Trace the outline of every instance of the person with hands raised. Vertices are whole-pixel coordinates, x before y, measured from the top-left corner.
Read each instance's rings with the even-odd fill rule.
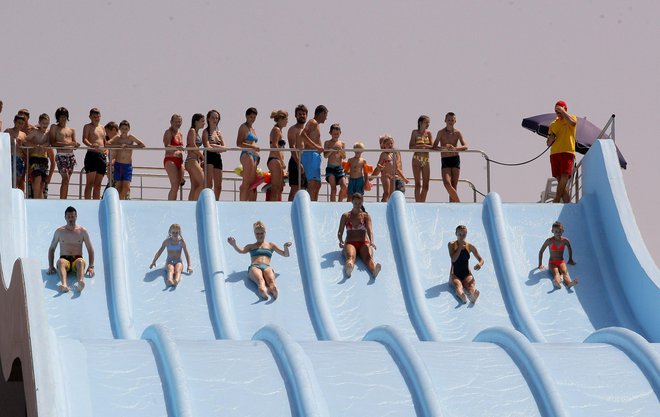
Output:
[[[276,275],[270,264],[273,252],[285,257],[290,257],[289,248],[293,244],[290,242],[286,242],[283,249],[276,244],[265,240],[266,234],[266,229],[265,225],[261,220],[254,223],[253,228],[256,241],[243,247],[238,246],[234,237],[228,237],[227,241],[237,252],[242,254],[249,253],[251,257],[251,262],[247,269],[250,278],[257,286],[259,294],[263,300],[268,300],[271,293],[273,299],[277,299],[278,295],[278,290],[276,286]]]

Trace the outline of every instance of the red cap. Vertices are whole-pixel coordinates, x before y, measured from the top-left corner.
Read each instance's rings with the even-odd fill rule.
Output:
[[[560,100],[556,102],[555,107],[559,106],[564,108],[567,112],[567,105],[565,101],[561,100]]]

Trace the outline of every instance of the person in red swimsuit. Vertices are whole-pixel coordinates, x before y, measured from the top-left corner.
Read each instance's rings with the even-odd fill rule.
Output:
[[[176,200],[179,187],[185,182],[184,178],[183,159],[183,138],[180,129],[183,121],[182,116],[178,114],[173,114],[170,121],[170,127],[164,132],[163,142],[166,149],[165,156],[163,163],[171,184],[171,188],[168,194],[168,200]]]
[[[356,257],[358,254],[365,264],[375,279],[381,270],[381,265],[375,262],[371,248],[376,251],[376,246],[373,239],[372,224],[370,216],[365,210],[363,206],[363,196],[358,193],[352,194],[352,201],[353,207],[351,211],[342,214],[337,235],[339,242],[339,247],[344,249],[342,250],[346,260],[345,269],[346,276],[350,277],[355,265]],[[346,228],[346,241],[343,240],[343,235]]]
[[[563,258],[563,254],[566,247],[568,248],[569,259],[567,264],[575,265],[572,254],[572,248],[568,239],[562,236],[564,231],[563,224],[557,221],[552,224],[552,229],[553,237],[546,239],[539,252],[539,262],[538,269],[541,270],[544,268],[543,263],[543,254],[546,248],[549,248],[550,254],[549,265],[549,269],[553,277],[553,284],[556,289],[561,288],[560,282],[560,278],[563,278],[563,281],[567,288],[571,288],[578,283],[578,279],[571,280],[568,271],[566,263]]]

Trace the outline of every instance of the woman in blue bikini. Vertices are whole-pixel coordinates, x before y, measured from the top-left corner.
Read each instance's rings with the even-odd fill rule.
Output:
[[[166,263],[167,277],[166,282],[168,287],[171,286],[175,287],[181,282],[181,275],[183,268],[183,263],[181,257],[182,250],[186,256],[187,270],[188,274],[192,273],[192,268],[189,253],[184,239],[181,234],[181,227],[177,224],[172,224],[169,229],[168,236],[163,242],[160,248],[155,255],[153,260],[149,268],[153,268],[164,249],[167,248],[167,256]]]
[[[252,107],[246,110],[246,122],[242,124],[239,128],[237,136],[237,146],[246,149],[240,153],[240,162],[242,166],[242,176],[243,180],[240,189],[240,201],[247,201],[256,200],[256,189],[253,194],[251,186],[255,179],[257,174],[257,166],[259,162],[259,148],[257,145],[258,140],[253,125],[257,116],[257,110]]]
[[[249,252],[251,257],[251,263],[248,268],[248,272],[250,279],[256,283],[260,296],[266,301],[269,297],[269,292],[275,300],[278,296],[278,292],[275,281],[276,277],[270,263],[273,251],[285,257],[289,257],[289,247],[293,244],[290,242],[286,242],[283,250],[275,243],[265,241],[266,229],[263,222],[258,221],[253,225],[256,242],[242,247],[238,246],[234,237],[228,237],[227,241],[237,252],[244,254]]]

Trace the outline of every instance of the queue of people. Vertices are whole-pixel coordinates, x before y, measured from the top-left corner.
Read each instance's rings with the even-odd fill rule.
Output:
[[[270,113],[274,123],[270,132],[268,145],[271,150],[265,163],[268,173],[266,201],[281,201],[287,179],[290,187],[289,202],[299,189],[307,189],[313,202],[318,199],[323,177],[330,187],[330,201],[344,201],[350,195],[370,190],[372,177],[380,176],[383,188],[382,201],[387,201],[394,189],[404,192],[409,179],[404,175],[401,153],[396,150],[394,138],[386,133],[379,138],[381,153],[376,164],[370,164],[361,154],[365,144],[358,141],[351,146],[356,155],[348,158],[346,145],[341,139],[341,127],[337,122],[331,125],[329,131],[330,139],[322,141],[321,125],[327,121],[329,112],[325,105],[315,107],[313,118],[307,120],[308,108],[301,104],[294,109],[296,123],[288,129],[285,140],[284,130],[288,124],[288,112],[279,108]],[[67,198],[72,173],[77,164],[73,151],[82,145],[77,141],[75,129],[69,126],[69,111],[61,106],[55,113],[55,123],[51,124],[48,114],[41,114],[37,126],[29,125],[29,111],[21,108],[14,118],[14,126],[5,130],[12,141],[12,166],[17,188],[24,190],[29,185],[29,198],[45,198],[56,166],[61,176],[60,199]],[[163,165],[170,183],[168,199],[175,200],[187,172],[190,179],[189,200],[196,200],[204,187],[213,189],[217,201],[222,191],[223,165],[221,153],[228,149],[220,127],[221,113],[214,109],[204,114],[194,113],[185,140],[182,131],[183,117],[178,114],[171,115],[170,124],[163,136],[165,151]],[[108,174],[110,184],[117,187],[121,198],[128,198],[132,176],[132,148],[145,147],[144,142],[130,134],[130,122],[101,124],[101,113],[96,107],[89,111],[90,122],[82,128],[82,144],[88,148],[84,158],[86,177],[84,195],[85,199],[100,198],[103,178]],[[445,126],[434,136],[429,129],[431,118],[425,114],[418,118],[416,129],[412,130],[408,146],[413,151],[411,165],[414,181],[415,202],[426,202],[431,174],[431,152],[441,152],[441,176],[450,202],[461,202],[457,189],[461,167],[460,152],[468,150],[468,144],[458,128],[456,113],[448,112],[444,119]],[[547,144],[551,149],[552,174],[559,182],[555,202],[570,200],[566,187],[572,172],[575,156],[576,116],[568,114],[566,102],[560,100],[555,105],[556,120],[550,125]],[[245,113],[245,122],[238,127],[236,146],[241,149],[239,173],[241,177],[240,201],[253,201],[257,199],[257,187],[266,180],[259,168],[261,160],[259,140],[254,125],[258,115],[258,110],[251,106]],[[288,144],[290,155],[287,165],[283,149]],[[320,172],[324,157],[327,161],[324,175]]]

